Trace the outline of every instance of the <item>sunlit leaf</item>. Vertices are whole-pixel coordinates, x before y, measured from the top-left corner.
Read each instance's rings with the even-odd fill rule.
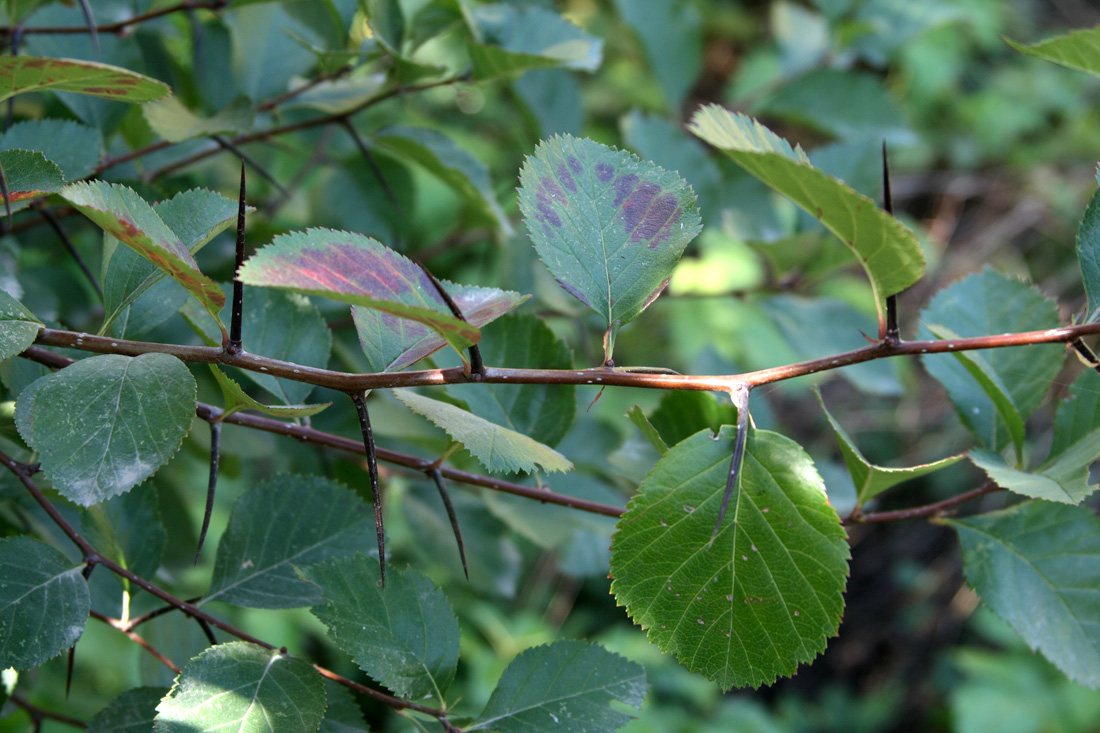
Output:
[[[645,478],[617,526],[612,542],[612,591],[618,601],[661,649],[676,656],[688,669],[716,682],[722,689],[769,684],[820,654],[839,627],[849,554],[845,534],[811,459],[796,443],[776,433],[759,430],[750,433],[741,473],[721,529],[711,542],[728,476],[736,429],[726,427],[716,440],[709,431],[702,431],[671,448]]]
[[[161,82],[119,67],[88,61],[80,61],[68,59],[10,55],[0,57],[0,102],[21,92],[37,91],[74,92],[118,101],[141,103],[163,98],[171,93],[169,87]]]
[[[233,730],[239,733],[316,733],[327,705],[322,676],[304,661],[247,642],[228,642],[212,647],[187,663],[169,693],[158,706],[154,729],[158,733],[191,733]]]
[[[1004,39],[1011,47],[1022,53],[1052,62],[1069,68],[1096,76],[1100,76],[1100,25],[1094,28],[1073,30],[1066,34],[1048,39],[1031,45],[1024,45],[1007,38]]]
[[[35,342],[39,329],[44,325],[39,319],[17,300],[11,297],[6,291],[0,290],[0,360],[5,359],[20,353]]]
[[[397,398],[410,409],[426,417],[460,443],[491,472],[533,472],[539,467],[548,472],[568,471],[573,468],[572,463],[558,452],[524,435],[495,424],[453,405],[426,397],[405,389],[393,390]]]
[[[457,619],[445,596],[430,580],[412,569],[388,573],[385,590],[381,588],[380,571],[376,560],[359,555],[334,560],[311,567],[303,573],[322,590],[324,601],[311,610],[328,628],[328,636],[365,671],[399,697],[417,699],[429,696],[440,702],[453,679],[458,658],[459,634]]]
[[[143,105],[142,112],[153,131],[163,139],[175,143],[193,138],[221,134],[242,132],[251,128],[254,116],[253,103],[246,97],[237,97],[216,114],[208,118],[199,117],[189,110],[174,96],[158,101]]]
[[[83,633],[90,607],[88,586],[81,574],[84,564],[75,564],[51,546],[25,536],[0,539],[0,669],[28,670],[38,666],[72,646]]]
[[[187,367],[176,357],[155,352],[135,357],[104,355],[83,359],[57,373],[44,377],[22,391],[17,402],[17,426],[24,440],[38,452],[42,469],[63,496],[83,506],[90,506],[127,491],[145,480],[174,456],[191,424],[196,406],[196,384]]]
[[[468,44],[475,79],[485,80],[516,75],[533,68],[562,67],[576,70],[595,71],[601,62],[603,41],[586,33],[578,27],[550,9],[536,6],[515,6],[500,3],[480,6],[469,13],[478,42]]]

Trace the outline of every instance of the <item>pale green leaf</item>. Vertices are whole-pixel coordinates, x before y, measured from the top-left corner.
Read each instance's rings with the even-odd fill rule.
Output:
[[[534,68],[561,67],[576,70],[595,71],[601,62],[603,41],[587,33],[551,9],[535,6],[514,6],[503,3],[478,6],[469,15],[478,42],[468,44],[475,79],[484,80],[517,75]]]
[[[237,97],[216,114],[208,118],[201,118],[189,110],[174,96],[162,100],[143,105],[142,112],[153,131],[163,139],[173,143],[177,143],[194,138],[222,134],[244,132],[252,127],[254,113],[251,101],[246,97]]]
[[[224,416],[242,410],[255,410],[274,417],[290,418],[307,417],[318,413],[330,406],[331,402],[319,404],[283,405],[268,406],[261,403],[250,396],[233,380],[222,372],[216,365],[209,365],[222,391],[225,402]]]
[[[163,98],[171,93],[169,87],[161,82],[122,68],[94,62],[68,59],[10,55],[0,57],[0,102],[22,92],[39,91],[69,92],[100,97],[117,101],[141,103]]]
[[[644,436],[658,453],[661,457],[668,452],[669,447],[660,434],[647,418],[639,405],[635,405],[627,412],[627,417],[637,426]]]
[[[1066,34],[1048,39],[1031,45],[1024,45],[1007,38],[1004,39],[1010,46],[1019,52],[1061,65],[1069,68],[1096,76],[1100,76],[1100,25],[1094,28],[1073,30]]]

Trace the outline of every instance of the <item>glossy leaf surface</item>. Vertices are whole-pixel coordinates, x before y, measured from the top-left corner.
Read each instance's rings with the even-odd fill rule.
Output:
[[[524,435],[495,424],[453,405],[417,394],[409,390],[394,390],[395,396],[411,410],[426,417],[461,444],[491,472],[533,472],[539,467],[548,472],[572,470],[572,463],[558,452]]]
[[[17,300],[11,297],[6,291],[0,290],[0,360],[16,355],[32,345],[42,324],[39,319]]]
[[[70,92],[89,95],[118,101],[139,103],[159,99],[170,94],[170,88],[161,82],[122,68],[94,62],[68,59],[25,56],[0,56],[0,102],[21,92],[38,91]]]
[[[519,202],[529,234],[540,257],[564,288],[599,314],[611,330],[639,315],[663,290],[682,251],[701,229],[693,191],[679,176],[633,155],[587,140],[565,135],[542,141],[521,169]]]
[[[186,664],[167,697],[158,705],[154,728],[157,733],[189,733],[230,730],[240,733],[316,733],[327,705],[322,677],[307,662],[245,642],[231,642],[213,646]]]
[[[90,598],[87,584],[82,576],[83,564],[74,564],[53,547],[25,536],[0,539],[0,669],[29,670],[60,654],[74,644],[83,632],[90,608]]]
[[[46,376],[21,393],[17,405],[17,425],[23,438],[39,453],[42,469],[63,496],[83,506],[89,506],[130,490],[149,477],[175,454],[191,424],[196,406],[196,384],[187,367],[174,356],[152,353],[135,357],[104,355],[83,359],[57,373]]]
[[[790,675],[823,651],[828,638],[836,634],[842,610],[849,549],[836,512],[829,506],[823,483],[808,455],[794,442],[778,434],[759,430],[750,433],[739,480],[720,531],[711,542],[730,467],[735,428],[724,428],[717,440],[704,430],[672,447],[648,474],[620,520],[612,542],[612,591],[633,619],[663,651],[673,654],[689,669],[715,681],[722,689],[770,684],[780,675]]]
[[[430,580],[413,569],[388,573],[386,588],[382,589],[378,563],[374,559],[359,555],[325,562],[306,570],[304,574],[322,590],[325,600],[311,610],[329,629],[328,636],[336,645],[349,654],[362,669],[398,696],[409,699],[417,699],[429,696],[440,702],[453,679],[458,658],[459,634],[457,619],[445,596]]]
[[[1097,569],[1100,565],[1100,521],[1091,510],[1034,500],[1000,511],[947,522],[958,532],[967,580],[984,602],[1013,627],[1031,649],[1040,651],[1070,678],[1092,689],[1100,688],[1100,587]]]
[[[599,733],[618,729],[630,721],[631,717],[609,704],[613,701],[636,708],[640,707],[646,693],[645,673],[641,666],[597,645],[567,640],[529,649],[517,656],[505,670],[483,712],[468,730],[486,730],[504,733],[534,733],[538,731],[559,730],[581,733]]]
[[[234,505],[228,525],[218,547],[211,586],[202,603],[214,600],[255,608],[292,608],[321,603],[321,590],[299,576],[294,568],[307,568],[326,559],[373,552],[377,555],[372,510],[358,496],[338,483],[319,477],[307,477],[283,474],[273,477],[243,494]]]

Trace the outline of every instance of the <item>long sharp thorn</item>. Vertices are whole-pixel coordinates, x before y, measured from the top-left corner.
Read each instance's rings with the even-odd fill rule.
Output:
[[[207,495],[203,521],[198,542],[194,563],[197,567],[200,559],[201,552],[210,523],[214,504],[220,458],[220,440],[222,423],[220,421],[210,422],[211,437],[210,464]]]
[[[215,645],[218,643],[210,625],[204,618],[195,617],[198,624],[199,624],[211,646]]]
[[[730,501],[740,475],[747,439],[749,424],[749,412],[748,405],[750,392],[748,388],[742,388],[734,395],[734,402],[738,412],[735,441],[723,499],[716,524],[710,540],[711,544],[717,536],[720,529]]]
[[[243,292],[243,283],[239,280],[238,273],[244,261],[245,251],[246,180],[245,164],[242,160],[241,169],[239,203],[238,207],[235,264],[233,283],[230,335],[226,349],[227,353],[234,354],[239,353],[242,348]]]
[[[469,580],[468,568],[464,548],[464,543],[460,527],[453,505],[446,488],[444,478],[439,468],[433,468],[429,473],[435,483],[449,519],[458,548],[465,576],[468,582]]]
[[[402,214],[402,210],[398,199],[382,172],[369,148],[356,130],[350,120],[345,117],[340,120],[341,124],[348,133],[362,156],[381,186],[386,197],[400,218]]]
[[[98,58],[100,51],[98,36],[98,29],[95,22],[90,5],[88,0],[78,0],[78,1],[88,29],[94,53]]]
[[[417,262],[419,266],[434,287],[437,293],[451,311],[455,318],[467,323],[469,323],[458,305],[438,280],[423,263]],[[481,381],[485,373],[485,367],[477,344],[472,344],[468,349],[470,357],[470,371],[475,381]]]
[[[898,322],[897,303],[896,295],[891,295],[886,298],[886,315],[885,332],[881,335],[887,343],[896,344],[900,341],[900,331]],[[884,138],[882,145],[883,179],[883,209],[893,217],[894,209],[891,190],[887,146]]]
[[[356,407],[360,423],[367,459],[376,524],[376,530],[379,554],[381,584],[384,591],[385,585],[385,550],[383,517],[380,486],[378,474],[376,453],[372,429],[366,404],[364,392],[356,392],[351,395]]]

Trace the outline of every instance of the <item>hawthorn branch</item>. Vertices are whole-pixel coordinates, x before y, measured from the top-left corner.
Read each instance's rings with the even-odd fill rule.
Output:
[[[383,516],[380,484],[377,466],[377,457],[372,428],[363,392],[357,392],[350,395],[355,405],[361,428],[364,448],[367,460],[372,499],[376,525],[376,531],[379,557],[381,582],[383,590],[385,589],[385,550]]]
[[[129,638],[147,651],[160,662],[177,674],[181,672],[180,667],[157,650],[146,640],[136,632],[132,631],[131,625],[91,609],[90,615],[124,634]]]
[[[875,523],[897,521],[941,516],[946,510],[988,494],[1004,490],[1003,488],[993,483],[988,483],[980,487],[930,504],[904,509],[863,514],[857,510],[842,522],[847,525],[865,523]]]
[[[35,731],[39,729],[43,720],[53,720],[76,728],[85,729],[88,723],[75,718],[43,709],[32,704],[24,698],[14,694],[9,697],[10,702],[22,709],[30,716]]]

